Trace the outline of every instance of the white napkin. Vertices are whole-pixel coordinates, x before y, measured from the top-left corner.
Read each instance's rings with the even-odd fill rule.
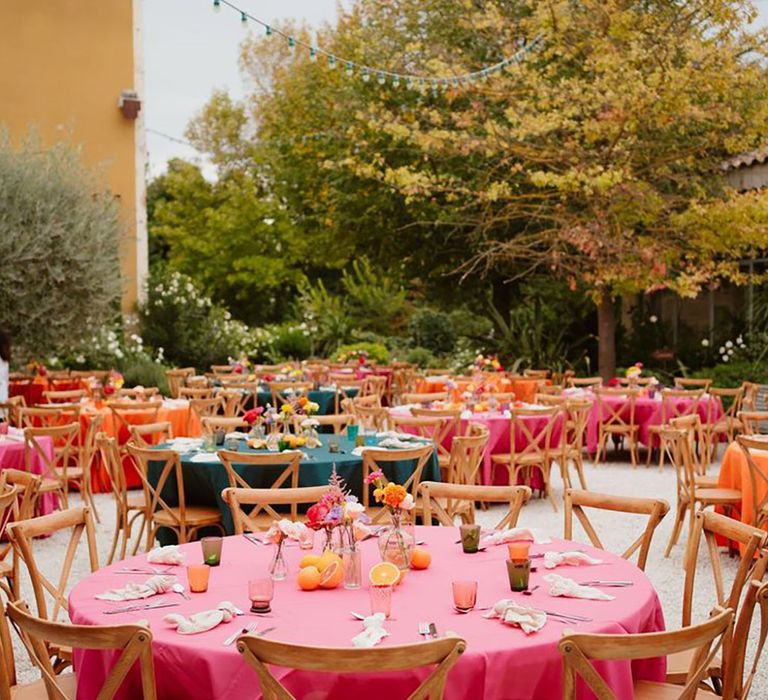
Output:
[[[207,631],[217,626],[223,622],[230,622],[236,615],[235,608],[231,602],[227,601],[222,601],[216,609],[199,612],[187,617],[177,614],[169,614],[164,617],[163,621],[176,629],[179,634],[195,634]]]
[[[220,461],[219,457],[217,453],[207,453],[204,452],[193,455],[190,459],[190,461],[196,463],[205,463],[213,461]]]
[[[543,578],[550,586],[549,594],[553,596],[601,600],[611,601],[616,598],[596,588],[581,585],[571,579],[554,574],[547,574]]]
[[[406,441],[396,438],[386,438],[381,440],[376,447],[390,449],[409,449],[414,447],[413,443],[409,440],[410,441]]]
[[[162,547],[156,547],[147,554],[147,562],[153,564],[178,565],[182,565],[186,563],[186,555],[180,549],[179,545],[169,545]]]
[[[490,533],[483,536],[483,539],[486,544],[498,545],[518,541],[529,541],[539,544],[547,544],[551,543],[551,539],[539,531],[534,529],[526,528],[511,528]]]
[[[472,411],[467,410],[463,410],[460,415],[461,420],[466,420],[471,419],[474,415]]]
[[[249,437],[246,433],[238,431],[234,431],[225,434],[225,439],[234,439],[245,440]]]
[[[540,630],[547,621],[547,616],[545,612],[521,605],[512,599],[501,599],[492,607],[493,608],[482,616],[488,619],[497,618],[506,624],[519,626],[527,635]]]
[[[385,637],[389,635],[388,631],[383,626],[386,616],[382,613],[376,613],[365,618],[362,622],[364,630],[352,639],[353,646],[360,648],[369,648],[377,645]]]
[[[126,601],[146,598],[167,592],[176,581],[176,576],[166,576],[159,575],[148,578],[143,584],[131,583],[122,588],[112,589],[104,593],[95,595],[95,598],[103,600],[114,601]]]
[[[571,552],[564,552],[546,551],[543,558],[544,567],[548,569],[552,569],[558,566],[563,565],[577,566],[601,564],[602,560],[593,558],[582,552],[573,551]]]
[[[10,432],[5,435],[0,436],[0,441],[9,442],[23,442],[24,440],[23,435],[18,435]]]
[[[184,453],[199,448],[202,444],[202,440],[196,438],[180,437],[169,440],[168,444],[173,451],[180,453]]]

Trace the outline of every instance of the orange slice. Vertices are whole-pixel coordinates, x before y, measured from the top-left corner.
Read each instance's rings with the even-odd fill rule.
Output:
[[[344,575],[344,568],[342,563],[338,561],[333,561],[320,573],[319,586],[325,589],[332,589],[338,587],[342,582]]]
[[[401,577],[401,570],[391,562],[380,562],[372,567],[369,572],[369,582],[374,585],[396,585],[399,581]]]

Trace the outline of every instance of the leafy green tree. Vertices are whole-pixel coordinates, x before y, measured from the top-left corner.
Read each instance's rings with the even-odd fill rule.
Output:
[[[91,335],[93,330],[118,315],[121,289],[118,253],[121,228],[114,199],[94,174],[82,165],[77,151],[63,143],[46,149],[36,137],[30,136],[17,148],[12,146],[7,132],[0,131],[0,282],[0,327],[8,328],[18,349],[17,356],[40,357]]]

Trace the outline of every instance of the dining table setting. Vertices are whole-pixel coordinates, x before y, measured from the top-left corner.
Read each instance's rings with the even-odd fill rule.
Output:
[[[24,431],[0,422],[0,473],[4,469],[14,469],[29,472],[36,475],[43,475],[46,471],[45,461],[40,453],[35,450],[30,450],[27,457],[25,453]],[[59,499],[57,494],[53,492],[43,492],[38,495],[36,506],[38,515],[46,515],[53,512],[59,508]],[[53,460],[54,444],[51,437],[40,436],[35,438],[42,452],[46,455],[48,460]]]
[[[160,698],[216,697],[261,698],[251,670],[238,653],[237,638],[245,632],[292,644],[351,648],[408,644],[449,635],[464,638],[468,647],[452,671],[445,698],[553,699],[562,697],[562,674],[558,643],[565,630],[606,633],[654,632],[664,630],[664,619],[657,593],[641,569],[617,555],[522,528],[478,532],[477,548],[465,551],[467,540],[460,528],[415,526],[421,564],[402,570],[396,583],[381,583],[379,571],[393,565],[382,561],[375,531],[358,542],[363,579],[356,587],[305,587],[302,572],[326,558],[333,564],[335,555],[324,551],[318,532],[308,549],[303,541],[277,541],[265,532],[214,538],[217,555],[211,560],[205,541],[166,546],[110,565],[81,580],[69,594],[69,612],[73,624],[140,623],[150,627]],[[275,667],[277,677],[295,697],[372,698],[406,697],[429,672],[424,668],[394,674],[318,673]],[[664,657],[637,661],[614,661],[600,665],[600,671],[620,698],[631,698],[633,680],[663,681],[666,672]],[[76,650],[75,669],[87,669],[80,679],[84,693],[99,687],[110,666],[110,654],[97,650]],[[277,581],[267,573],[279,546],[287,564],[284,577]],[[135,670],[126,680],[125,697],[131,697],[140,682]],[[515,577],[524,568],[525,581]]]

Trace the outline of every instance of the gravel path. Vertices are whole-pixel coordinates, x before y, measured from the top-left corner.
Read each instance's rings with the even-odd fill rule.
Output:
[[[636,468],[625,462],[611,462],[597,467],[585,465],[589,489],[613,494],[665,498],[674,508],[675,496],[675,477],[672,469],[667,466],[662,472],[656,467],[640,466]],[[674,629],[680,626],[683,583],[683,561],[685,534],[668,559],[662,556],[672,528],[672,512],[657,529],[646,570],[662,601],[668,628]],[[644,518],[590,511],[590,518],[608,550],[620,553],[642,530]],[[534,499],[522,512],[520,524],[539,528],[558,536],[562,536],[563,520],[562,507],[556,514],[548,500]],[[703,547],[697,576],[694,617],[697,622],[705,619],[714,602],[714,584]],[[41,567],[53,577],[58,577],[61,557],[68,539],[65,533],[35,542],[36,550]],[[96,526],[100,560],[104,562],[110,546],[114,516],[111,496],[104,494],[95,496],[102,522]],[[38,677],[14,634],[18,672],[21,683]],[[750,697],[757,699],[768,697],[768,663],[764,658]],[[70,578],[72,585],[89,572],[86,551],[82,547]],[[736,560],[722,554],[722,564],[727,586],[736,568]],[[478,513],[478,521],[482,524],[494,525],[500,517],[492,510]],[[553,476],[556,500],[561,498],[562,486],[558,476]],[[25,580],[22,586],[23,597],[32,602],[30,584]],[[574,533],[574,539],[586,542],[587,538],[576,523]],[[72,505],[80,505],[76,495],[72,500]],[[759,618],[754,618],[753,631],[759,623]],[[716,467],[710,467],[710,473],[716,473]]]

